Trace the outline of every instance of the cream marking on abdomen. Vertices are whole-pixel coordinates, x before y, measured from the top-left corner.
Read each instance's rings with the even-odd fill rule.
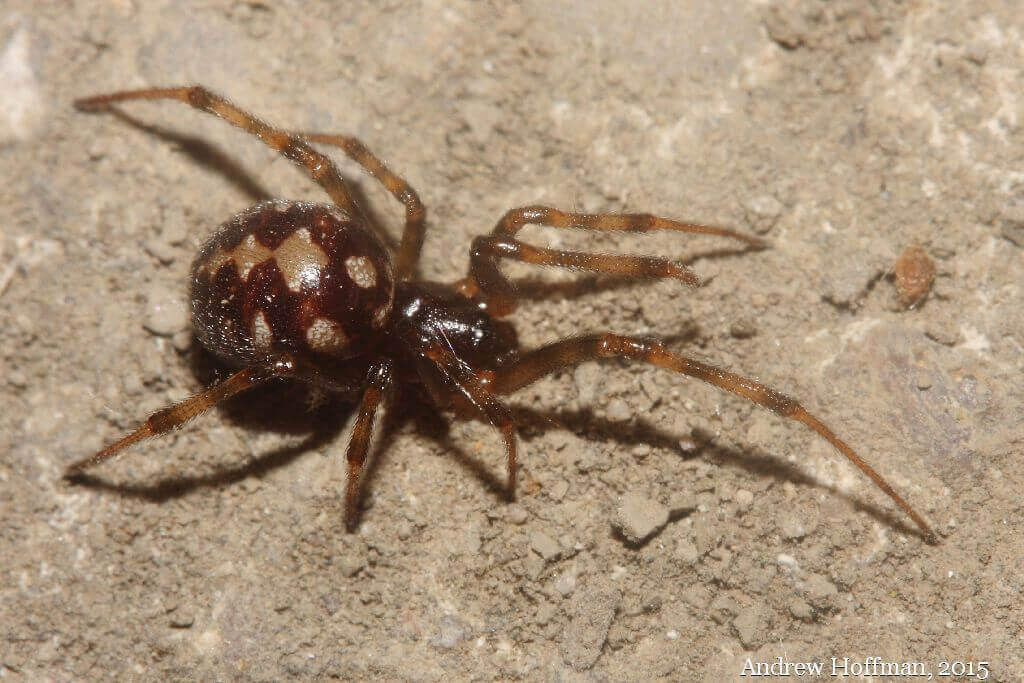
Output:
[[[252,338],[254,347],[258,350],[264,351],[270,349],[273,339],[273,332],[263,311],[257,311],[253,318],[251,325]]]
[[[233,249],[230,254],[234,261],[240,277],[244,282],[253,267],[272,257],[273,252],[259,242],[253,234],[248,234],[246,238]]]
[[[325,317],[316,317],[304,333],[309,347],[315,351],[325,353],[336,352],[344,348],[349,342],[341,327],[337,322]]]
[[[307,284],[310,288],[314,288],[318,281],[321,270],[330,263],[327,255],[320,246],[312,242],[311,235],[308,229],[302,228],[289,235],[274,251],[273,256],[279,269],[284,277],[287,287],[294,292],[301,291],[303,283]]]
[[[349,276],[356,285],[362,288],[366,289],[374,287],[377,281],[376,271],[370,259],[364,256],[350,256],[344,262],[346,270]]]

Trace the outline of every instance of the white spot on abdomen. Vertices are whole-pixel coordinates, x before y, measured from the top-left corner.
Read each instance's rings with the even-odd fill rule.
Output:
[[[356,285],[362,288],[370,288],[375,286],[377,281],[376,271],[371,261],[366,256],[351,256],[345,260],[346,270],[349,276]]]
[[[250,234],[232,250],[231,255],[236,265],[240,278],[245,281],[249,273],[254,266],[264,261],[270,257],[272,253],[269,249],[259,243],[254,234]]]
[[[287,238],[272,252],[277,265],[283,275],[288,289],[294,292],[299,292],[304,284],[313,289],[318,283],[321,269],[328,265],[329,261],[323,249],[312,241],[310,232],[305,227],[297,230]]]
[[[258,350],[265,351],[270,349],[273,339],[273,332],[263,311],[257,311],[252,321],[251,330],[254,347]]]
[[[306,339],[309,347],[315,351],[326,353],[336,352],[344,348],[349,340],[338,323],[328,318],[317,316],[306,330]]]

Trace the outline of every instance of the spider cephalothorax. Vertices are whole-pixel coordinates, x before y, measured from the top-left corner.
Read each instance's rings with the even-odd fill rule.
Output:
[[[717,235],[764,247],[762,240],[727,229],[674,221],[646,214],[579,214],[546,207],[524,207],[508,211],[491,233],[473,240],[468,276],[448,286],[422,282],[414,278],[424,231],[425,212],[416,193],[354,138],[338,135],[291,134],[272,127],[200,86],[118,92],[79,100],[76,105],[84,111],[104,111],[117,102],[141,99],[175,99],[215,115],[249,132],[302,167],[331,196],[331,205],[278,200],[260,203],[225,222],[203,246],[193,265],[191,296],[194,329],[203,346],[237,370],[228,379],[199,394],[150,416],[142,426],[111,446],[70,466],[72,475],[105,460],[132,444],[176,427],[230,396],[275,377],[299,379],[329,391],[362,392],[347,454],[346,520],[351,527],[356,518],[360,480],[378,408],[395,386],[412,383],[422,386],[436,405],[474,412],[499,430],[506,447],[509,492],[514,494],[517,463],[515,421],[499,398],[553,372],[589,360],[614,357],[634,360],[702,380],[808,426],[846,456],[896,502],[932,541],[935,537],[926,522],[874,469],[798,402],[753,380],[674,353],[657,341],[601,332],[567,339],[521,353],[510,329],[499,319],[515,311],[518,294],[498,268],[501,259],[620,275],[673,278],[695,287],[699,279],[684,265],[663,258],[585,253],[535,247],[515,239],[519,230],[529,222],[559,228],[636,232],[659,230]],[[309,143],[337,146],[382,183],[406,208],[406,227],[394,258],[375,233],[332,162]]]

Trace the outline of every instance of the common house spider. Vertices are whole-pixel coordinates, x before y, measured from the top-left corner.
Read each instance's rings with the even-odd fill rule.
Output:
[[[537,349],[521,351],[503,318],[517,309],[517,292],[498,267],[502,259],[609,274],[675,279],[698,287],[698,277],[685,266],[664,258],[588,253],[534,247],[515,238],[526,223],[556,228],[638,233],[659,230],[722,236],[763,248],[762,240],[728,229],[675,221],[646,214],[583,214],[534,205],[508,210],[490,233],[473,239],[468,276],[447,286],[415,279],[425,226],[425,210],[415,191],[353,137],[327,134],[294,134],[275,128],[200,86],[123,91],[76,100],[78,110],[98,113],[124,101],[172,99],[215,115],[252,134],[306,170],[331,198],[330,205],[278,199],[257,204],[223,223],[200,250],[191,267],[191,303],[194,331],[204,347],[237,371],[209,389],[153,414],[131,434],[68,467],[69,476],[98,465],[138,441],[172,430],[229,397],[274,378],[293,378],[332,392],[362,392],[347,451],[348,475],[344,510],[350,531],[357,517],[361,476],[378,410],[396,385],[420,384],[437,406],[479,415],[499,431],[506,451],[508,491],[514,496],[517,467],[516,423],[500,398],[559,370],[590,360],[615,357],[637,361],[696,378],[806,425],[842,453],[909,515],[931,543],[936,538],[925,520],[862,458],[798,402],[752,379],[676,354],[658,341],[604,332],[563,339]],[[310,143],[337,147],[374,177],[405,207],[405,229],[395,255],[379,239],[333,162]]]

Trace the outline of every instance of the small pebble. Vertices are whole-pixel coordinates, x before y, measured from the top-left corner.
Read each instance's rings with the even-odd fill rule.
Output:
[[[437,634],[431,642],[434,646],[443,649],[450,649],[456,646],[466,636],[466,626],[461,620],[454,616],[446,614],[441,618]]]
[[[740,339],[746,339],[756,336],[757,330],[756,324],[750,319],[741,318],[730,325],[729,333],[735,338]]]
[[[342,555],[338,563],[338,568],[343,577],[349,578],[353,576],[361,570],[364,565],[364,560],[360,557],[349,555]]]
[[[819,574],[810,574],[807,578],[804,587],[804,591],[806,596],[812,604],[819,604],[831,598],[837,594],[838,590],[832,582],[827,578]]]
[[[599,450],[596,446],[588,445],[583,448],[579,456],[575,459],[574,463],[578,471],[584,474],[594,471],[607,471],[611,468],[612,462],[608,453],[603,450]]]
[[[741,642],[745,648],[752,649],[760,646],[764,641],[767,628],[767,619],[762,607],[754,605],[743,609],[733,621],[733,625]]]
[[[186,329],[173,334],[172,339],[172,343],[176,351],[183,353],[189,350],[191,347],[193,336],[191,330]]]
[[[792,571],[797,569],[799,565],[797,561],[793,556],[786,554],[780,554],[776,558],[779,565],[788,570]]]
[[[599,587],[585,587],[572,598],[574,616],[569,624],[564,628],[560,650],[564,661],[578,671],[584,671],[592,667],[603,651],[621,598],[617,591]]]
[[[689,540],[683,539],[678,542],[676,548],[676,555],[684,564],[691,565],[695,564],[700,556],[696,545]]]
[[[897,260],[893,267],[894,280],[900,302],[907,309],[913,308],[925,298],[931,289],[935,276],[935,264],[921,247],[912,246],[904,250]]]
[[[479,100],[470,100],[462,103],[459,112],[468,128],[470,137],[479,145],[484,145],[493,139],[494,128],[503,120],[504,114],[500,108],[488,102]]]
[[[528,513],[522,506],[517,503],[514,503],[506,507],[506,519],[510,522],[516,525],[522,525],[528,520]]]
[[[796,618],[805,621],[811,620],[813,613],[812,607],[807,602],[800,598],[794,598],[789,605],[789,612]]]
[[[556,481],[545,489],[547,494],[553,501],[560,501],[567,494],[569,487],[569,483],[566,481],[561,479]]]
[[[615,421],[626,421],[633,415],[625,401],[617,398],[609,402],[606,413],[608,418]]]
[[[564,597],[567,597],[572,594],[576,587],[576,576],[575,571],[569,570],[564,573],[555,580],[554,585],[555,590]]]
[[[696,451],[698,447],[697,442],[691,437],[685,437],[679,440],[678,445],[681,451],[688,454]]]
[[[792,540],[796,540],[805,537],[808,533],[805,525],[801,518],[795,514],[785,514],[778,523],[778,528],[781,534],[785,539]]]
[[[673,492],[668,502],[668,506],[670,514],[673,518],[686,515],[697,509],[698,505],[697,496],[691,491]]]
[[[727,595],[722,594],[716,597],[707,608],[712,619],[720,624],[724,623],[737,613],[737,606],[734,600]]]
[[[538,624],[543,626],[550,622],[557,614],[557,607],[549,602],[544,602],[536,609],[535,619]]]
[[[762,234],[769,231],[775,224],[778,220],[784,208],[781,202],[771,195],[763,195],[749,199],[745,204],[745,207],[751,215],[754,231]]]
[[[1009,202],[1000,215],[1001,233],[1003,237],[1019,247],[1024,247],[1024,199],[1014,199]]]
[[[603,374],[600,366],[596,363],[585,363],[576,367],[573,373],[574,381],[576,386],[579,403],[588,404],[593,403],[598,391],[599,386],[603,379]]]
[[[190,614],[184,614],[174,613],[171,618],[169,624],[172,628],[183,629],[190,628],[194,623],[194,616]]]
[[[160,239],[154,238],[144,243],[144,247],[147,252],[163,264],[167,265],[173,262],[177,255],[176,249],[169,244]]]
[[[552,561],[558,558],[561,552],[561,548],[557,542],[549,536],[541,532],[534,532],[531,536],[531,548],[546,561]]]
[[[613,623],[609,630],[607,641],[607,645],[613,650],[618,650],[630,642],[632,638],[632,632],[623,625],[619,623]]]
[[[614,524],[631,543],[640,543],[653,535],[667,524],[669,517],[669,511],[667,507],[652,499],[633,493],[622,496],[618,507]]]
[[[169,291],[167,287],[160,285],[153,285],[147,293],[147,307],[144,323],[144,327],[151,332],[160,336],[171,336],[189,327],[189,310],[184,300],[176,293]]]

